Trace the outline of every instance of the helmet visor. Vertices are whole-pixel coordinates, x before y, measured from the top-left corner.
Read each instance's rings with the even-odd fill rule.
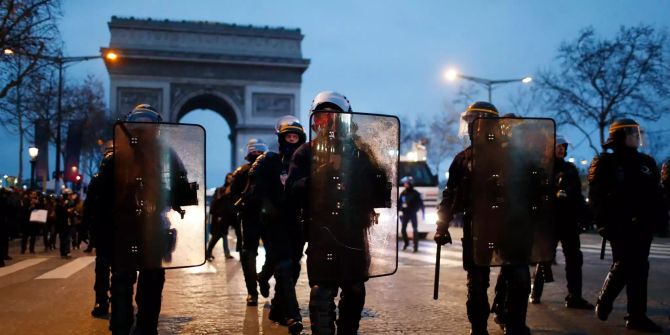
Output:
[[[461,113],[461,119],[458,136],[462,138],[467,138],[469,135],[469,128],[476,118],[488,118],[495,117],[495,115],[491,113],[482,111],[475,111],[469,110]]]
[[[622,131],[625,135],[625,142],[626,146],[631,147],[644,147],[647,143],[645,132],[641,128],[639,125],[632,124],[634,125],[623,125],[615,126],[610,128],[610,133],[618,131]]]

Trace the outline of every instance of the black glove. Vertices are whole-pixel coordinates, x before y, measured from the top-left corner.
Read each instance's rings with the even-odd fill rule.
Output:
[[[437,244],[442,245],[448,244],[446,243],[452,244],[452,239],[450,234],[447,229],[443,232],[436,232],[434,236],[434,240]]]

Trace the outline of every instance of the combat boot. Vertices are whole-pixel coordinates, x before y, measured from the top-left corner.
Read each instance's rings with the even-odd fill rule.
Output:
[[[647,317],[645,315],[641,317],[629,317],[626,323],[626,328],[628,329],[651,333],[662,333],[663,329]]]
[[[103,303],[96,303],[91,313],[92,316],[97,318],[101,318],[106,317],[109,313],[109,304],[105,302]]]
[[[594,310],[595,306],[579,296],[568,295],[565,299],[566,302],[565,305],[567,308],[578,309],[590,310]]]
[[[540,304],[541,302],[541,297],[543,292],[544,282],[541,280],[543,279],[537,280],[537,276],[535,281],[533,285],[532,286],[531,292],[529,296],[529,302],[532,304]]]
[[[476,327],[478,328],[473,327],[470,332],[470,335],[489,335],[488,331],[486,327]]]
[[[289,319],[287,322],[288,330],[289,334],[293,335],[297,335],[301,334],[304,327],[303,326],[302,322],[299,320]]]
[[[608,317],[612,310],[614,301],[625,285],[622,271],[619,263],[615,262],[612,266],[606,278],[596,304],[595,309],[596,315],[600,320],[604,321],[608,319]]]
[[[246,305],[249,306],[257,306],[258,304],[258,296],[256,295],[248,294],[246,300]]]
[[[257,273],[257,279],[260,293],[263,297],[268,298],[270,293],[270,286],[268,280],[267,281],[262,273]]]

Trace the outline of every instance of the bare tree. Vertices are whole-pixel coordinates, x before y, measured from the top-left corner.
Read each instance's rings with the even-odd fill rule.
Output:
[[[667,40],[667,34],[645,25],[633,27],[621,27],[616,36],[611,39],[602,39],[597,36],[593,28],[583,29],[576,40],[564,43],[558,49],[559,70],[541,72],[537,81],[543,96],[543,104],[554,117],[559,125],[568,125],[577,129],[587,137],[590,146],[596,154],[600,151],[597,145],[597,139],[590,138],[590,130],[594,128],[599,129],[599,144],[602,145],[606,139],[605,129],[616,119],[626,116],[648,121],[657,121],[669,107],[667,97],[670,92],[670,71],[664,50]]]
[[[24,78],[45,64],[43,56],[51,54],[60,47],[60,39],[55,19],[60,15],[60,1],[56,0],[0,0],[0,53],[0,99],[6,97],[11,89],[21,83]],[[17,57],[22,59],[22,66],[15,66]]]
[[[82,135],[81,160],[81,167],[85,174],[91,176],[95,173],[101,160],[105,142],[112,138],[112,121],[109,119],[104,100],[104,89],[102,81],[95,77],[89,75],[83,82],[68,88],[63,111],[65,120],[84,120],[84,130]]]
[[[454,110],[445,113],[441,113],[433,116],[429,127],[431,136],[427,142],[428,162],[433,166],[434,170],[439,176],[442,163],[449,157],[455,154],[464,148],[464,144],[461,138],[458,137],[460,118],[460,114]]]

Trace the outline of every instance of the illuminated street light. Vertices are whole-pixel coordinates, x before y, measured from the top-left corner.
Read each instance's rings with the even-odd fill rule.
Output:
[[[39,153],[39,149],[32,144],[28,149],[28,154],[30,158],[31,171],[30,174],[30,188],[31,190],[35,188],[35,167],[37,159]]]
[[[115,61],[119,58],[119,56],[116,52],[112,51],[108,51],[105,55],[106,60]]]
[[[58,68],[58,83],[57,112],[56,149],[56,180],[55,189],[58,190],[58,186],[62,177],[61,174],[61,134],[62,112],[63,77],[63,72],[66,64],[70,63],[74,63],[96,59],[105,59],[113,62],[119,60],[119,54],[112,50],[103,50],[102,55],[81,56],[71,57],[40,55],[27,55],[46,60],[55,64]],[[12,55],[16,53],[12,49],[6,48],[2,51],[6,55]]]
[[[488,101],[492,103],[492,92],[493,86],[505,84],[509,83],[520,82],[526,84],[532,82],[532,77],[528,76],[522,78],[516,79],[494,80],[489,79],[470,76],[461,74],[455,69],[448,69],[445,73],[445,78],[450,81],[454,81],[458,78],[467,80],[483,85],[487,88],[488,92]]]
[[[44,57],[47,59],[55,63],[58,67],[58,77],[59,75],[58,84],[57,128],[56,137],[56,185],[55,189],[58,190],[58,186],[62,177],[60,168],[61,164],[61,134],[62,112],[62,102],[63,80],[63,75],[64,65],[68,63],[74,63],[103,58],[103,55],[97,55],[93,56],[63,57],[62,56],[52,57]],[[106,60],[114,61],[118,59],[118,55],[112,51],[104,52]]]

